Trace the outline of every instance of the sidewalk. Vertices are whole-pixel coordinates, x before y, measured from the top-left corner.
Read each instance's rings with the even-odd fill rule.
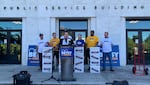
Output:
[[[129,66],[116,67],[114,72],[107,71],[96,74],[97,73],[91,73],[87,72],[83,73],[74,73],[74,78],[76,78],[76,81],[72,81],[66,82],[62,81],[58,82],[52,79],[44,82],[40,82],[46,79],[50,78],[51,74],[47,73],[43,73],[38,70],[39,67],[30,66],[14,65],[5,65],[1,64],[0,67],[0,85],[12,85],[13,81],[12,75],[17,73],[22,70],[28,70],[31,75],[31,80],[33,81],[32,85],[64,85],[105,85],[106,82],[112,82],[114,80],[127,80],[129,83],[129,85],[150,85],[150,74],[145,76],[137,76],[132,74],[132,67],[131,65]],[[54,77],[59,78],[59,72],[54,72]],[[147,67],[150,69],[150,66]]]

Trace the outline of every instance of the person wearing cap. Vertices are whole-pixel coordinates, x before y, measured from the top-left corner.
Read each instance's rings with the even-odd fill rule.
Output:
[[[41,39],[38,40],[37,45],[37,51],[39,55],[39,58],[40,70],[42,70],[42,53],[43,49],[47,44],[47,43],[44,39],[44,35],[41,33],[40,32],[39,37]]]
[[[112,44],[113,46],[111,38],[107,35],[110,33],[106,32],[104,34],[104,37],[101,41],[100,47],[101,46],[102,47],[103,57],[103,69],[100,71],[105,71],[105,69],[106,65],[105,67],[106,57],[110,58],[109,59],[110,67],[110,71],[114,71],[112,68]]]
[[[53,38],[50,40],[49,45],[53,47],[53,65],[54,63],[54,57],[56,57],[56,63],[57,61],[56,65],[57,64],[56,66],[60,65],[59,64],[59,47],[58,46],[60,42],[60,41],[59,37],[58,39],[55,32],[52,33]]]
[[[90,33],[90,37],[89,35],[86,39],[86,50],[85,63],[88,63],[89,57],[90,59],[90,53],[89,55],[90,49],[90,47],[96,47],[98,44],[99,38],[98,37],[94,35],[94,30],[91,30]]]

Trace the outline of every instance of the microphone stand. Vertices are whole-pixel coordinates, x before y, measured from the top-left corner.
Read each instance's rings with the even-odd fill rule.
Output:
[[[53,75],[53,69],[52,71],[52,75],[47,79],[40,82],[44,82],[52,79],[58,81],[59,82]]]
[[[53,72],[53,66],[52,69],[52,73],[50,77],[49,78],[42,81],[40,82],[44,82],[52,79],[58,82],[60,82],[54,77]],[[52,64],[53,64],[53,63],[52,62]]]

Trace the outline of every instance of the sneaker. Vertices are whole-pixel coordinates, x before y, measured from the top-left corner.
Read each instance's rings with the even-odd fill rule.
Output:
[[[115,70],[111,69],[109,70],[112,72]]]

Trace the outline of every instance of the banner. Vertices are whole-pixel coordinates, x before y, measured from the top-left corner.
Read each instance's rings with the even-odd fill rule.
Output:
[[[39,58],[36,51],[36,45],[29,45],[28,50],[28,66],[39,66]]]
[[[60,54],[59,59],[59,73],[61,73],[61,66],[63,62],[62,63],[62,58],[68,57],[73,58],[74,54],[73,56],[74,52],[74,51],[73,47],[69,46],[62,46],[61,45],[60,50],[59,56]]]
[[[42,59],[42,72],[47,72],[52,73],[52,59],[53,61],[52,52],[52,47],[44,47],[43,49],[42,56],[43,54]]]
[[[84,47],[74,47],[74,72],[81,73],[85,72],[84,71]]]
[[[117,45],[113,45],[112,50],[112,66],[120,66],[120,61],[119,56],[120,58],[119,53],[119,46]],[[103,59],[102,61],[103,57],[103,53],[101,51],[100,55],[101,59],[100,57],[101,63],[101,67],[103,64]],[[106,66],[109,66],[109,58],[106,58]]]
[[[74,55],[73,56],[74,52],[73,54],[74,50],[73,47],[67,46],[62,46],[60,49],[60,56],[63,57],[73,57]]]
[[[90,50],[90,72],[93,73],[100,73],[100,48],[98,47],[91,47]]]

